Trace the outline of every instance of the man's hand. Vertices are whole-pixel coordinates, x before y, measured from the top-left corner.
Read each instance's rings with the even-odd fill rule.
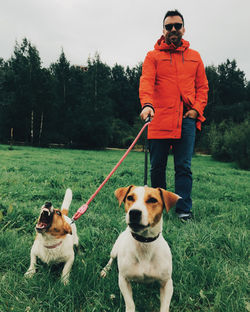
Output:
[[[183,117],[184,118],[190,117],[188,118],[196,119],[198,115],[198,112],[196,111],[197,110],[191,109],[185,113]]]
[[[154,112],[152,108],[150,107],[145,107],[142,111],[140,115],[141,119],[145,121],[148,116],[152,118],[154,117]]]

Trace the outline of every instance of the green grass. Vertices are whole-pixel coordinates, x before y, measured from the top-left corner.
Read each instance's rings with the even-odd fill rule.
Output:
[[[105,280],[99,279],[99,272],[109,259],[110,250],[120,232],[126,228],[123,209],[119,208],[113,193],[116,188],[132,184],[143,185],[144,155],[139,152],[131,152],[116,172],[89,206],[88,211],[77,222],[78,234],[85,251],[76,256],[71,275],[70,286],[64,287],[60,282],[61,269],[39,264],[38,272],[32,280],[26,280],[23,276],[29,265],[29,255],[35,234],[34,227],[42,204],[49,199],[55,207],[60,207],[66,188],[70,187],[74,193],[69,215],[72,216],[81,205],[87,201],[124,153],[124,151],[87,151],[56,149],[43,149],[27,147],[16,147],[11,151],[4,144],[0,147],[0,311],[6,312],[10,311],[19,312],[33,311],[40,312],[124,312],[124,303],[119,291],[116,263]],[[171,303],[171,311],[178,312],[200,311],[205,312],[237,312],[250,311],[248,284],[249,231],[248,217],[250,181],[248,171],[237,170],[233,164],[215,162],[208,156],[194,156],[192,168],[194,180],[193,191],[193,205],[194,221],[184,225],[177,219],[173,210],[164,216],[164,235],[171,248],[173,257],[173,271],[174,293]],[[138,312],[159,312],[159,288],[157,283],[145,285],[134,283],[133,288],[135,301]],[[174,191],[173,159],[170,155],[168,166],[168,189]]]

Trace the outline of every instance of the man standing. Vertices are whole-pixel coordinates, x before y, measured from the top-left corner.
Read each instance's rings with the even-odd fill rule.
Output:
[[[203,112],[207,102],[208,84],[203,63],[198,52],[189,48],[189,42],[182,39],[185,32],[183,15],[176,10],[167,12],[163,21],[163,34],[154,46],[154,50],[148,53],[143,64],[142,73],[140,80],[139,94],[142,107],[141,117],[144,121],[149,115],[153,119],[149,125],[148,132],[151,168],[151,183],[152,187],[157,187],[166,188],[166,168],[168,155],[171,145],[174,157],[175,179],[175,192],[182,198],[177,202],[176,211],[180,219],[186,221],[192,217],[192,202],[191,198],[192,182],[191,161],[194,149],[196,128],[201,129],[201,123],[205,120]]]

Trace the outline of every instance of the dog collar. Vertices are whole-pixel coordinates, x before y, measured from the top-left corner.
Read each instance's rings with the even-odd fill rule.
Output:
[[[147,243],[153,242],[154,241],[159,237],[160,233],[157,236],[153,237],[144,237],[132,232],[131,233],[134,238],[135,239],[140,242]]]
[[[62,244],[62,241],[60,241],[60,242],[54,245],[48,246],[44,245],[45,248],[52,249],[57,247]]]

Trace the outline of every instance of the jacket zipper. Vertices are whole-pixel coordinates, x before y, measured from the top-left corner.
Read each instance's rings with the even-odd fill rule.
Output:
[[[181,115],[181,104],[182,100],[181,102],[182,98],[180,94],[179,110],[179,112],[177,124],[177,129],[178,129],[180,128],[181,120],[180,120],[182,116]],[[179,88],[179,84],[178,77],[177,68],[175,64],[176,72],[176,76],[178,84],[178,89],[181,95],[181,93]],[[182,52],[182,60],[184,63],[184,58],[183,51]]]

